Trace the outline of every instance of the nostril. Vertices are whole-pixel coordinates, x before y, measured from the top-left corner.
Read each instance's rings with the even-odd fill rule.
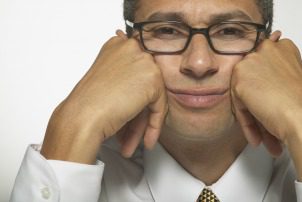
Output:
[[[217,73],[218,71],[218,69],[212,68],[213,69],[209,69],[207,73],[209,75],[213,75]]]
[[[181,73],[182,73],[189,76],[193,74],[193,71],[192,70],[187,68],[183,68],[182,70],[181,68]]]
[[[212,76],[218,72],[218,69],[216,68],[210,68],[201,70],[197,71],[199,70],[192,68],[188,67],[186,68],[182,68],[181,67],[180,72],[183,74],[189,77],[196,79],[203,79],[203,78]]]

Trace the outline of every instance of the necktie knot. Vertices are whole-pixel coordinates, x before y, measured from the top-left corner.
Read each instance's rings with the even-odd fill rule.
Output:
[[[210,188],[204,188],[202,192],[199,197],[198,202],[219,202],[218,198],[216,196],[212,191]]]

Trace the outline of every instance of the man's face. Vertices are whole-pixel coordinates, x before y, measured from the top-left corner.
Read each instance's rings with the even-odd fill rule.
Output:
[[[233,68],[242,58],[242,56],[226,55],[220,55],[213,52],[210,47],[204,35],[196,33],[193,37],[187,50],[181,54],[173,55],[155,55],[154,59],[159,66],[162,72],[167,91],[169,110],[164,128],[164,132],[169,133],[191,139],[206,139],[223,136],[235,131],[236,123],[231,111],[230,86],[230,82]],[[148,0],[140,0],[139,6],[135,18],[136,22],[146,21],[153,20],[180,20],[195,28],[202,28],[207,27],[214,22],[230,20],[247,21],[262,23],[262,19],[255,1],[251,0]]]

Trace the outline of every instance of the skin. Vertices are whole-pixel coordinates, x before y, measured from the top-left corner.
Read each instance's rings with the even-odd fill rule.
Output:
[[[188,171],[194,176],[210,184],[218,179],[232,163],[245,146],[246,141],[239,126],[236,122],[231,110],[230,85],[232,70],[236,63],[242,60],[242,56],[229,56],[214,54],[203,35],[195,35],[189,47],[183,54],[177,55],[165,55],[155,56],[155,61],[161,69],[164,81],[167,88],[167,94],[169,109],[163,131],[160,137],[160,142],[173,157]],[[165,13],[174,12],[181,12],[185,17],[184,21],[193,27],[208,27],[212,22],[211,17],[221,13],[230,13],[239,9],[252,18],[253,22],[261,23],[261,16],[255,4],[250,1],[215,1],[175,1],[172,6],[170,1],[141,1],[139,9],[136,16],[136,21],[143,21],[153,14],[154,11]],[[179,104],[174,98],[170,89],[209,89],[214,88],[227,89],[226,98],[217,105],[207,108],[189,109]],[[241,18],[236,18],[232,20],[245,20]]]
[[[294,44],[288,40],[278,40],[281,32],[276,32],[268,39],[263,41],[256,51],[246,56],[232,56],[218,55],[211,50],[204,36],[199,34],[194,36],[188,48],[184,53],[176,55],[161,55],[153,56],[143,51],[135,39],[128,39],[122,31],[117,31],[117,35],[106,43],[91,68],[66,99],[57,107],[50,120],[42,147],[41,154],[47,158],[93,164],[97,153],[103,141],[117,134],[121,143],[121,152],[126,157],[130,157],[142,138],[146,147],[150,149],[158,140],[175,159],[190,173],[207,184],[211,184],[219,179],[240,153],[248,142],[255,146],[262,142],[275,157],[281,153],[280,142],[288,147],[295,164],[299,181],[302,176],[302,129],[300,125],[302,118],[302,83],[300,79],[302,75],[301,55]],[[261,23],[261,16],[254,1],[232,0],[189,0],[154,0],[141,0],[135,17],[137,22],[146,20],[155,12],[180,12],[186,23],[193,27],[208,27],[214,16],[221,13],[231,13],[238,10],[248,16],[250,21]],[[175,97],[175,89],[197,90],[224,89],[223,99],[212,105],[200,107],[188,107],[181,104]],[[234,20],[246,20],[246,18],[237,16]]]

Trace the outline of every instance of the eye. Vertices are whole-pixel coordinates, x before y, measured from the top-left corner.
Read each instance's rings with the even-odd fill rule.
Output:
[[[235,39],[244,38],[246,34],[246,31],[245,30],[233,27],[226,27],[216,32],[215,37],[217,37],[225,39]]]
[[[221,36],[222,35],[230,35],[243,36],[244,34],[245,33],[241,30],[234,28],[226,28],[220,31]]]
[[[153,29],[153,36],[159,38],[172,38],[181,36],[182,34],[179,30],[179,29],[172,27],[160,27]]]
[[[255,28],[251,27],[253,26],[248,26],[237,24],[220,24],[211,28],[210,33],[211,37],[224,40],[229,40],[246,38],[249,34],[254,32]]]
[[[181,23],[170,23],[160,22],[156,22],[154,23],[150,23],[146,24],[143,28],[143,36],[145,40],[153,40],[157,39],[164,40],[175,40],[187,38],[187,37],[189,34],[189,30],[186,26]]]
[[[177,39],[182,38],[186,36],[188,31],[181,27],[176,25],[161,25],[153,27],[148,31],[153,35],[152,36],[152,37],[160,39]]]
[[[154,30],[155,33],[162,34],[169,34],[169,35],[173,34],[177,34],[177,30],[174,29],[170,27],[164,27]]]

